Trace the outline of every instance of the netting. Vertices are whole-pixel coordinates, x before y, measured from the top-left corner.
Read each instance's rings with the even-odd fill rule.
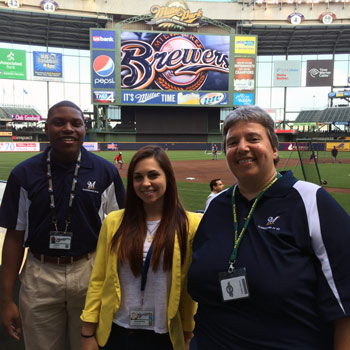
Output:
[[[303,174],[305,180],[316,184],[320,185],[324,184],[321,177],[318,165],[319,154],[320,152],[319,150],[315,149],[312,140],[296,140],[296,145],[299,157],[299,159]]]

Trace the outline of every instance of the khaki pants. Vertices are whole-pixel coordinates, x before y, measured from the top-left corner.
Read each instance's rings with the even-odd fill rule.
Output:
[[[19,302],[23,333],[26,350],[64,350],[67,342],[67,336],[69,336],[70,350],[79,350],[81,347],[81,325],[80,316],[85,303],[85,298],[95,256],[94,252],[89,259],[83,258],[71,264],[63,265],[59,265],[48,263],[42,263],[29,252],[22,272],[20,276],[21,284]]]

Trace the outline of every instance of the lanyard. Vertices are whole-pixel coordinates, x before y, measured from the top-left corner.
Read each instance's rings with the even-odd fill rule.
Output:
[[[57,214],[54,197],[54,193],[52,177],[51,164],[51,148],[48,153],[47,160],[46,159],[47,167],[47,171],[48,185],[49,183],[48,190],[50,198],[50,208],[52,212],[52,222],[55,227],[55,230],[58,231]],[[75,197],[75,190],[78,179],[78,175],[81,162],[81,152],[80,152],[76,163],[73,178],[69,201],[67,215],[65,221],[65,228],[64,233],[66,233],[69,225],[71,221],[72,213],[73,202]]]
[[[152,249],[153,243],[152,243],[147,253],[145,261],[142,268],[141,277],[141,287],[142,303],[143,305],[144,293],[144,292],[147,280],[147,276],[150,264],[150,262],[152,254]]]
[[[234,247],[229,262],[229,267],[228,272],[231,273],[233,272],[239,245],[248,226],[249,222],[256,207],[258,202],[268,188],[270,188],[282,175],[279,173],[277,173],[276,177],[263,189],[257,197],[252,205],[243,227],[239,235],[238,234],[238,226],[237,213],[236,208],[235,193],[237,186],[237,184],[234,186],[232,198],[233,211],[234,225]]]

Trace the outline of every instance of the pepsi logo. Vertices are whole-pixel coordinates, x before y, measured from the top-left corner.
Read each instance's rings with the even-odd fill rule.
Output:
[[[96,74],[101,77],[106,77],[110,75],[114,72],[115,65],[113,59],[110,57],[106,55],[101,55],[96,57],[93,63],[93,68]]]

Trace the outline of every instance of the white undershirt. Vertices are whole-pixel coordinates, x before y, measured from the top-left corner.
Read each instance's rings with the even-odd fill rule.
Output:
[[[114,316],[113,322],[124,328],[139,328],[153,330],[157,333],[168,333],[167,311],[168,301],[170,292],[171,278],[171,271],[163,272],[163,258],[161,258],[157,272],[152,271],[152,266],[150,265],[147,276],[147,280],[144,293],[144,301],[141,307],[141,276],[135,277],[131,271],[129,263],[119,264],[118,269],[118,274],[120,282],[121,292],[121,304]],[[135,310],[136,307],[139,310],[148,311],[152,310],[154,313],[154,322],[153,326],[130,326],[129,322],[130,316],[130,310]],[[153,240],[148,236],[154,237],[155,232],[158,227],[160,220],[147,222],[147,233],[144,245],[143,256],[143,261],[145,261],[146,256]]]

